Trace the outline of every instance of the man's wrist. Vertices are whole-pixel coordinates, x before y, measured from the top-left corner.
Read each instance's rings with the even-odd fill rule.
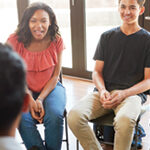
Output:
[[[104,88],[102,88],[98,90],[101,95],[102,91],[106,91],[106,89]]]
[[[131,96],[129,93],[130,92],[126,89],[124,90],[123,91],[123,97],[125,98]]]
[[[37,100],[38,100],[43,103],[43,98],[38,97]]]

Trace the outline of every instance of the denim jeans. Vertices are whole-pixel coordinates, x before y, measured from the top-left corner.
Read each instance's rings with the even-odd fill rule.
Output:
[[[43,103],[44,108],[45,112],[45,117],[44,115],[43,123],[45,127],[45,145],[43,142],[40,135],[36,125],[38,123],[37,120],[33,119],[30,113],[31,112],[25,113],[23,113],[22,116],[19,128],[19,131],[27,149],[32,148],[30,147],[35,146],[39,147],[40,150],[60,150],[61,148],[62,141],[63,135],[63,123],[64,113],[66,102],[66,96],[65,89],[61,84],[59,81],[56,86],[46,98]],[[37,93],[33,92],[33,96],[35,100],[36,99],[40,93]]]

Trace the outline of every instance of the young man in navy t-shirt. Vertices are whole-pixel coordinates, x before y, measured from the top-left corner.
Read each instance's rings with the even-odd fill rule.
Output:
[[[88,124],[88,121],[92,120],[111,112],[114,111],[115,115],[114,122],[115,135],[114,144],[114,150],[130,150],[131,145],[133,138],[133,133],[136,122],[141,110],[142,103],[146,102],[146,95],[144,92],[150,89],[150,33],[143,29],[139,26],[138,21],[139,16],[143,14],[144,10],[144,0],[119,0],[119,10],[120,16],[122,20],[122,25],[118,27],[105,32],[101,36],[94,57],[95,62],[95,66],[92,77],[97,90],[91,94],[83,98],[70,112],[68,116],[68,121],[70,128],[74,134],[78,139],[85,150],[102,150],[102,149],[94,133]]]

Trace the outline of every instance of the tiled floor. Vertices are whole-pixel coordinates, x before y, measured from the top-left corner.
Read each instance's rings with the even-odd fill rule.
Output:
[[[94,87],[93,83],[92,83],[87,80],[81,80],[77,78],[64,77],[63,80],[63,85],[65,86],[67,94],[67,105],[66,107],[68,112],[81,98],[82,97],[88,93],[93,91],[93,87]],[[140,123],[144,128],[146,133],[146,137],[143,138],[143,149],[141,150],[150,150],[150,125],[149,127],[150,121],[150,110],[143,115],[143,116]],[[76,139],[70,130],[69,131],[69,146],[70,150],[76,150]],[[42,125],[38,126],[39,130],[40,131],[42,136],[44,135],[44,131]],[[22,141],[18,132],[17,130],[16,135],[16,139],[20,142]],[[66,150],[66,144],[64,141],[62,145],[62,150]],[[149,104],[150,102],[150,100],[148,100],[146,104]],[[81,146],[80,146],[79,150],[83,150]],[[22,145],[23,149],[25,150],[25,148],[23,144]],[[106,149],[109,150],[111,149]],[[92,127],[92,124],[91,125]]]

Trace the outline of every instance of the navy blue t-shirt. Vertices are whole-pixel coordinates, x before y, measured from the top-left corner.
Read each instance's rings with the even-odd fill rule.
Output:
[[[144,79],[144,68],[148,67],[149,69],[150,65],[150,33],[144,29],[141,29],[135,33],[134,33],[130,35],[125,35],[120,29],[120,27],[117,27],[103,33],[98,43],[94,57],[94,60],[100,60],[104,61],[103,76],[106,88],[109,92],[115,89],[125,89],[130,87],[136,84]],[[146,98],[144,94],[142,93],[141,93],[143,102],[144,102]]]

